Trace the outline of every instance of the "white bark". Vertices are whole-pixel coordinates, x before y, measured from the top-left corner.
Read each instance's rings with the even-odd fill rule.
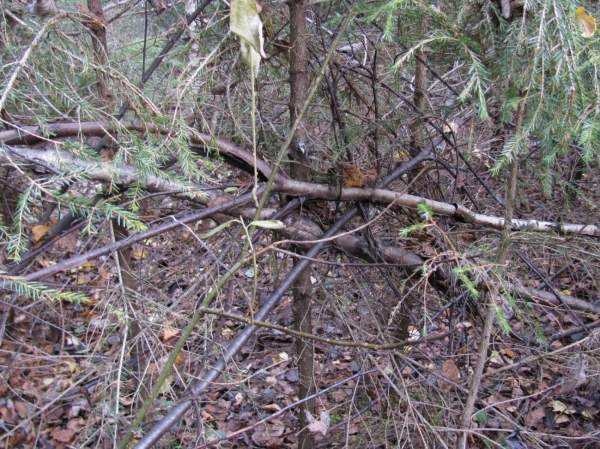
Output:
[[[422,203],[428,204],[435,214],[453,217],[469,223],[496,229],[503,229],[505,218],[499,217],[474,213],[464,206],[440,202],[412,195],[404,194],[385,189],[367,188],[343,188],[340,197],[340,201],[370,201],[388,205],[392,204],[411,208],[415,208]],[[100,181],[127,184],[134,182],[139,178],[139,171],[129,166],[122,164],[118,167],[113,163],[84,161],[65,151],[57,150],[41,150],[28,147],[11,147],[10,151],[6,148],[1,149],[0,158],[11,158],[11,152],[33,161],[37,160],[60,171],[71,171],[75,169],[83,169],[88,177]],[[576,224],[520,219],[513,219],[510,224],[513,231],[555,232],[559,234],[580,234],[600,237],[600,229],[598,225],[590,224]],[[330,200],[337,200],[337,194],[334,186],[296,181],[279,177],[272,190],[293,195]],[[146,188],[151,191],[168,191],[177,190],[191,197],[193,193],[188,185],[150,175],[147,175]],[[236,147],[234,156],[239,157],[244,150]],[[230,148],[224,146],[220,148],[222,153],[230,153]],[[264,162],[259,161],[263,170],[269,172]],[[248,153],[248,160],[252,160],[252,155]]]

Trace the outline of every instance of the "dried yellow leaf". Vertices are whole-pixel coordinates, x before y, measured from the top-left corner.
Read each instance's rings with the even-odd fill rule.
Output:
[[[575,14],[576,18],[580,25],[582,29],[582,36],[585,38],[592,38],[596,30],[596,23],[595,19],[591,16],[587,14],[587,13],[583,7],[576,8]]]
[[[166,325],[163,330],[163,341],[168,341],[172,339],[181,335],[181,330],[176,328],[171,327],[170,325]]]
[[[138,248],[131,254],[131,258],[135,260],[139,260],[144,259],[148,257],[148,253],[143,249],[145,248]]]
[[[35,242],[39,241],[48,231],[53,226],[47,225],[37,225],[32,228],[32,234]]]

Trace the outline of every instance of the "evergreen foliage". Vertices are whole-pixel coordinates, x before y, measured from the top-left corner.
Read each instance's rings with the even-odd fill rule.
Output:
[[[349,285],[369,300],[377,299],[390,312],[387,328],[374,309],[372,344],[386,346],[397,319],[397,342],[410,321],[426,338],[430,324],[456,325],[456,316],[480,319],[485,302],[496,313],[496,325],[504,334],[511,331],[510,307],[523,322],[531,344],[545,344],[544,327],[530,306],[508,287],[508,279],[522,277],[523,285],[535,277],[527,265],[511,266],[515,248],[553,250],[539,257],[550,274],[562,260],[565,266],[584,265],[586,282],[572,283],[589,300],[597,287],[599,251],[588,240],[564,240],[559,225],[543,237],[515,239],[503,218],[481,227],[473,216],[505,217],[516,202],[515,217],[561,223],[575,197],[589,224],[596,221],[597,197],[579,194],[576,181],[599,165],[600,119],[599,37],[584,37],[574,11],[583,6],[595,17],[600,11],[595,1],[524,0],[514,2],[507,18],[496,0],[454,0],[437,4],[413,0],[367,2],[311,1],[306,22],[310,89],[322,78],[301,127],[311,174],[295,181],[329,184],[339,198],[314,204],[317,195],[303,198],[297,222],[309,215],[316,228],[324,230],[355,205],[360,211],[343,231],[359,254],[343,254],[332,237],[330,249],[303,259],[315,264],[313,292],[326,310],[326,299],[336,299],[346,316],[354,313]],[[127,301],[150,284],[148,273],[155,269],[156,284],[176,256],[185,261],[171,286],[151,286],[174,302],[180,285],[202,284],[186,301],[187,311],[164,325],[186,327],[185,337],[190,339],[210,302],[231,288],[227,306],[234,310],[234,290],[246,303],[252,321],[261,291],[285,294],[291,261],[281,244],[262,231],[290,227],[288,217],[266,217],[253,209],[254,220],[232,215],[218,224],[180,219],[196,206],[203,189],[237,193],[254,185],[220,162],[216,139],[240,146],[288,175],[296,160],[286,152],[292,139],[289,120],[290,74],[289,10],[284,2],[262,2],[266,54],[256,78],[250,77],[239,53],[239,42],[228,32],[228,2],[211,2],[195,22],[185,26],[192,4],[174,3],[160,16],[149,10],[149,2],[124,1],[108,5],[108,64],[100,64],[93,34],[74,0],[58,1],[63,11],[53,17],[32,17],[18,0],[0,3],[0,131],[37,126],[44,139],[34,147],[61,155],[60,170],[16,155],[14,146],[2,144],[3,182],[15,196],[0,208],[1,288],[34,299],[83,302],[88,296],[70,291],[78,285],[66,283],[65,291],[10,274],[10,267],[33,262],[26,257],[38,246],[31,229],[75,216],[84,251],[115,241],[105,223],[139,233],[175,221],[191,236],[181,248],[165,244],[176,255],[165,257],[147,241],[141,252],[154,251],[154,260],[128,260],[139,268],[138,291],[117,279],[124,304],[118,325],[128,325]],[[427,148],[429,155],[386,187],[401,196],[419,195],[410,207],[377,204],[372,187]],[[189,201],[146,216],[149,180],[171,181]],[[100,123],[112,132],[56,139],[52,124]],[[373,198],[342,199],[344,170],[352,166],[360,182],[348,185]],[[472,335],[448,332],[448,352],[473,351]],[[417,106],[417,71],[426,67],[425,106]],[[169,393],[156,384],[130,431],[130,437],[156,395]],[[309,240],[311,230],[294,230],[290,235],[280,234],[288,243]],[[145,322],[155,327],[170,306],[157,307]],[[447,419],[435,412],[436,423],[450,430],[461,427]],[[388,264],[387,260],[405,253],[419,261]],[[109,175],[100,182],[92,174],[99,166]],[[334,267],[319,264],[336,252]],[[126,169],[137,179],[119,182]],[[542,187],[521,183],[526,174]],[[211,326],[206,325],[199,340],[207,341]],[[424,436],[430,448],[439,442],[431,435]],[[101,81],[107,84],[108,97],[100,96]],[[119,276],[127,271],[115,256]],[[183,26],[184,37],[169,45]],[[271,197],[270,212],[282,205]],[[338,34],[342,23],[351,23],[346,32]],[[153,61],[160,63],[155,72],[147,72]],[[172,351],[168,356],[172,367],[178,354]],[[440,202],[451,210],[438,215]],[[177,350],[192,347],[180,339]],[[362,182],[370,171],[375,183]],[[211,137],[202,148],[199,135]],[[421,408],[421,397],[409,407]],[[171,191],[158,193],[178,200]],[[36,269],[55,263],[43,260]],[[519,181],[512,193],[510,180]]]

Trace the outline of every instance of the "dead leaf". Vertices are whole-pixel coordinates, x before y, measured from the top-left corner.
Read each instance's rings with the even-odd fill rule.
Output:
[[[254,72],[254,76],[258,75],[261,58],[266,58],[263,47],[264,42],[262,30],[263,30],[263,25],[259,15],[261,8],[260,4],[254,0],[232,0],[230,8],[230,28],[232,33],[240,37],[241,56],[244,61]]]
[[[525,422],[528,428],[532,428],[536,429],[539,428],[539,424],[542,422],[545,417],[545,411],[543,407],[539,407],[532,410],[527,414],[525,418]]]
[[[455,122],[451,121],[448,121],[444,123],[443,128],[443,133],[448,134],[450,133],[455,134],[458,132],[459,128],[459,124]]]
[[[56,242],[56,247],[66,251],[73,251],[77,245],[78,239],[78,234],[77,230],[74,230],[61,237]]]
[[[421,248],[422,253],[427,256],[433,256],[431,255],[435,254],[435,250],[433,246],[429,243],[424,243]]]
[[[127,407],[133,404],[135,400],[133,396],[127,397],[120,396],[119,403],[124,406]]]
[[[34,242],[36,242],[40,240],[52,227],[51,225],[37,225],[33,227],[31,231],[33,236]]]
[[[267,376],[265,379],[265,384],[266,382],[269,386],[273,386],[277,385],[278,381],[276,377],[272,376]]]
[[[276,419],[271,420],[270,431],[270,435],[273,436],[278,437],[283,435],[285,431],[286,427],[284,423],[280,420]]]
[[[377,170],[374,168],[369,168],[362,171],[362,176],[363,184],[368,186],[372,186],[376,183],[378,175]]]
[[[162,13],[166,8],[167,7],[163,0],[150,0],[157,14],[158,15],[162,14]]]
[[[555,423],[558,425],[566,424],[570,422],[571,420],[571,418],[567,415],[560,415],[555,418]]]
[[[334,213],[327,201],[317,201],[313,203],[305,203],[305,206],[318,217],[325,221],[330,221],[334,219]]]
[[[12,425],[16,425],[19,419],[14,409],[5,407],[1,407],[3,408],[0,408],[0,416],[4,422]]]
[[[305,415],[309,423],[307,427],[311,433],[315,433],[319,432],[324,436],[326,436],[329,426],[330,422],[330,418],[328,412],[324,411],[320,413],[320,419],[316,420],[309,411],[305,409]]]
[[[8,447],[11,448],[24,447],[22,446],[25,441],[27,437],[26,433],[21,431],[19,431],[13,436],[8,440]]]
[[[79,9],[81,14],[80,21],[83,25],[91,29],[96,31],[104,29],[108,25],[105,19],[93,13],[83,4],[79,4]]]
[[[400,159],[404,158],[409,157],[410,153],[408,151],[404,150],[401,150],[395,154],[393,158]]]
[[[91,279],[92,278],[88,275],[83,273],[79,273],[77,277],[77,282],[76,280],[77,285],[86,285],[90,283]]]
[[[163,333],[162,340],[165,342],[171,340],[172,338],[179,337],[181,334],[181,330],[176,328],[172,328],[170,325],[166,325],[163,329]]]
[[[576,8],[575,14],[576,18],[579,23],[582,30],[582,37],[587,38],[592,38],[596,30],[596,23],[595,19],[591,16],[587,14],[587,13],[583,7]]]
[[[135,260],[140,260],[148,257],[148,252],[143,247],[139,247],[135,249],[131,255],[131,258]]]
[[[71,442],[75,434],[75,432],[69,429],[63,429],[57,428],[52,431],[50,435],[56,440],[62,443],[63,443],[67,444]]]
[[[234,404],[235,406],[239,406],[242,402],[243,400],[243,396],[242,394],[238,392],[235,396],[235,400]]]
[[[582,413],[581,411],[581,416],[585,419],[591,421],[594,419],[593,416],[593,415],[590,411],[586,410],[585,409]]]
[[[167,394],[170,390],[173,381],[173,377],[170,373],[165,379],[158,392],[160,394]]]
[[[217,205],[223,203],[227,202],[231,200],[231,198],[229,198],[225,195],[221,196],[220,196],[211,201],[210,200],[207,204],[207,207],[212,207]]]
[[[556,413],[563,414],[571,414],[575,413],[575,410],[571,408],[562,402],[556,400],[551,403],[553,411]]]
[[[27,415],[27,406],[24,402],[18,401],[14,401],[14,408],[20,418],[25,418]]]
[[[255,429],[252,435],[252,440],[257,446],[264,447],[269,440],[270,436],[265,424],[259,424]]]
[[[179,369],[180,368],[183,366],[186,361],[186,357],[184,353],[185,352],[180,351],[177,355],[174,362],[174,366]]]
[[[517,430],[515,430],[505,438],[505,446],[509,449],[529,449],[528,446],[523,439]]]
[[[218,84],[210,90],[210,93],[214,95],[225,95],[229,89],[229,91],[233,90],[240,80],[235,80],[228,84],[223,82],[222,82]]]
[[[443,376],[450,380],[455,382],[460,379],[460,372],[458,367],[456,363],[452,359],[448,359],[443,363],[440,371]],[[441,381],[440,386],[442,389],[447,391],[453,388],[453,385],[445,381]]]
[[[214,416],[213,416],[204,410],[201,413],[201,418],[203,421],[204,422],[211,422],[215,421],[215,420]]]
[[[362,173],[359,168],[354,165],[350,165],[344,169],[343,174],[343,182],[345,187],[363,187],[363,178]]]
[[[576,354],[570,364],[571,368],[567,377],[563,383],[556,389],[556,393],[562,395],[566,395],[574,391],[574,390],[588,381],[587,377],[588,361],[587,356],[584,354]]]
[[[86,427],[86,422],[83,418],[79,417],[77,418],[71,419],[67,424],[67,429],[71,430],[76,433],[80,431],[82,428]]]
[[[279,405],[272,403],[274,404],[268,404],[260,407],[260,409],[273,412],[276,412],[281,410],[280,406],[277,406]]]
[[[512,358],[511,359],[516,357],[516,355],[514,351],[510,349],[502,349],[500,352],[501,354],[510,358]]]
[[[359,432],[359,428],[357,424],[353,423],[348,427],[346,432],[347,432],[348,435],[354,435],[358,433]]]

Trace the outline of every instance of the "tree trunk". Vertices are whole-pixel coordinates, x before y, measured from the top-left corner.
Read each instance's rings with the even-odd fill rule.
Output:
[[[106,36],[106,29],[102,26],[97,27],[90,27],[90,31],[92,34],[92,42],[96,64],[100,67],[106,67],[108,64],[108,48]],[[110,105],[111,95],[108,86],[108,80],[105,72],[100,68],[96,69],[96,74],[98,79],[97,84],[99,102],[106,107]],[[88,0],[88,10],[100,18],[104,20],[103,10],[101,0]]]
[[[290,39],[291,43],[290,60],[290,83],[291,87],[290,106],[291,126],[295,123],[307,97],[309,83],[308,72],[306,38],[306,20],[307,0],[291,0],[289,4],[290,16]],[[293,287],[293,300],[294,320],[296,329],[302,332],[311,333],[312,327],[310,270],[306,270],[298,278]],[[314,349],[312,343],[296,339],[296,350],[299,378],[299,398],[302,399],[315,393],[314,370]],[[293,179],[305,181],[309,180],[310,168],[308,164],[308,145],[306,141],[306,128],[301,123],[291,143],[290,152],[291,163],[290,175]],[[314,445],[314,437],[307,429],[308,421],[304,410],[314,415],[314,399],[302,404],[299,409],[299,422],[298,449],[312,449]]]
[[[101,26],[92,26],[89,28],[92,35],[92,43],[95,61],[98,67],[96,70],[97,80],[98,100],[101,105],[106,108],[110,108],[112,95],[109,90],[108,82],[108,78],[103,68],[108,66],[109,62],[108,53],[108,47],[105,27]],[[137,284],[135,278],[132,273],[132,267],[131,248],[128,248],[117,251],[118,264],[120,272],[118,277],[122,283],[124,297],[135,297],[130,293],[135,292]],[[129,230],[121,224],[117,218],[112,218],[112,224],[115,241],[119,241],[129,237]],[[89,11],[103,21],[105,21],[102,4],[101,0],[87,0],[87,3]],[[139,335],[141,328],[137,320],[133,318],[132,323],[129,329],[129,338],[132,339]],[[138,344],[132,346],[130,353],[132,358],[137,357],[142,352]],[[135,301],[133,301],[131,306],[135,307]]]
[[[414,118],[411,124],[411,154],[413,157],[420,153],[423,147],[423,135],[424,129],[422,116],[427,103],[425,95],[427,88],[427,54],[425,49],[415,51],[415,69],[413,101],[419,115]],[[420,30],[423,35],[427,34],[428,28],[428,18],[425,14],[421,19]]]

